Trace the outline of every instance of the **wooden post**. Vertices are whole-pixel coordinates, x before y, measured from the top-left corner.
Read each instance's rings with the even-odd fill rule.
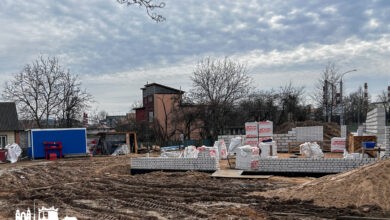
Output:
[[[129,152],[130,154],[131,152],[130,137],[130,133],[126,133],[126,144],[128,148]]]
[[[135,146],[134,144],[135,148],[135,153],[138,153],[138,148],[137,139],[136,132],[134,132],[134,138]]]

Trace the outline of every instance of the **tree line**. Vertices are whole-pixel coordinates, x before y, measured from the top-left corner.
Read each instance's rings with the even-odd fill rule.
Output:
[[[200,135],[204,139],[215,139],[229,128],[243,127],[245,122],[270,120],[274,122],[274,126],[279,126],[284,123],[310,120],[340,123],[341,114],[345,115],[343,124],[356,124],[364,122],[366,115],[370,108],[371,97],[363,91],[361,86],[349,94],[343,95],[343,89],[340,82],[344,73],[340,72],[335,63],[327,63],[319,76],[315,89],[308,94],[304,87],[294,86],[291,82],[279,88],[264,90],[257,90],[250,84],[253,80],[247,71],[247,67],[239,62],[229,58],[217,59],[208,57],[199,61],[195,68],[191,77],[193,88],[184,96],[171,103],[170,111],[165,113],[164,122],[155,120],[152,127],[133,123],[132,130],[145,131],[145,128],[150,129],[145,133],[159,144],[163,145],[175,139],[178,133],[183,134],[185,139],[191,139],[191,132],[197,129],[201,131]],[[384,105],[388,107],[389,103],[384,92],[378,99],[385,100]],[[172,128],[167,128],[169,123]]]
[[[165,120],[138,124],[134,120],[130,120],[118,126],[117,130],[134,130],[139,131],[139,138],[147,140],[155,140],[159,143],[166,143],[174,139],[177,133],[183,134],[186,139],[192,139],[191,135],[194,130],[199,130],[202,138],[207,139],[216,139],[218,135],[223,134],[227,128],[243,126],[245,122],[271,120],[276,127],[286,122],[312,120],[334,122],[340,122],[341,107],[344,113],[345,124],[361,123],[365,121],[366,114],[370,109],[371,97],[360,87],[350,94],[340,96],[343,88],[337,85],[342,77],[335,63],[328,63],[324,68],[319,76],[315,90],[308,95],[304,87],[294,86],[291,82],[279,88],[264,90],[256,90],[251,83],[253,81],[246,65],[227,57],[220,59],[208,57],[199,61],[195,67],[191,79],[193,84],[191,90],[183,96],[179,96],[168,106],[162,101],[164,108]],[[56,57],[46,57],[40,56],[34,62],[25,65],[23,69],[4,85],[2,96],[4,100],[16,102],[18,108],[18,112],[21,118],[34,121],[37,127],[73,127],[82,125],[82,114],[88,110],[93,102],[93,97],[83,88],[78,76],[63,68]],[[388,113],[389,101],[386,92],[384,91],[377,99],[385,106]],[[96,115],[96,124],[108,115],[101,112]]]

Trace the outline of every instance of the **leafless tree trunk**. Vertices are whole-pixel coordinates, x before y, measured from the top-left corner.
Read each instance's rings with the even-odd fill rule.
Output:
[[[247,96],[250,89],[250,77],[248,76],[246,66],[238,62],[228,58],[227,57],[221,60],[215,59],[208,57],[198,62],[192,77],[193,84],[193,88],[191,91],[191,96],[197,103],[207,105],[205,114],[206,118],[204,118],[205,126],[210,129],[209,134],[210,137],[215,139],[220,131],[223,130],[223,126],[225,121],[225,114],[227,109],[232,107],[234,103]]]
[[[81,84],[78,80],[77,76],[73,76],[68,72],[63,75],[62,81],[60,85],[62,89],[60,96],[62,107],[61,105],[60,111],[62,116],[61,121],[62,119],[62,125],[65,125],[67,127],[73,127],[73,121],[78,117],[76,116],[81,115],[83,110],[89,107],[88,103],[92,102],[92,96],[85,90],[81,89]]]
[[[316,92],[313,93],[312,98],[316,102],[317,106],[321,108],[323,112],[324,120],[325,122],[327,117],[330,122],[334,113],[334,109],[336,100],[337,86],[341,76],[337,67],[334,62],[328,62],[321,74],[316,87]]]

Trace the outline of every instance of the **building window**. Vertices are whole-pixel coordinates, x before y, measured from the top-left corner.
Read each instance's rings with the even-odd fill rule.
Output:
[[[149,104],[151,102],[153,102],[153,96],[149,96],[148,99]]]
[[[3,148],[7,145],[7,136],[0,136],[0,147]]]
[[[153,112],[149,112],[149,122],[153,122]]]

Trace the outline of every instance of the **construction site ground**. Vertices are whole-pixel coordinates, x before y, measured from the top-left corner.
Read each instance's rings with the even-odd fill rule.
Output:
[[[15,219],[15,209],[23,210],[32,209],[34,205],[59,208],[60,219],[70,215],[81,219],[247,219],[333,219],[339,216],[368,216],[385,217],[388,213],[376,206],[355,207],[351,206],[345,208],[323,207],[314,205],[313,201],[304,201],[296,199],[288,200],[275,197],[263,197],[259,193],[279,189],[305,183],[314,179],[310,177],[304,178],[293,178],[273,176],[267,180],[255,179],[241,179],[211,178],[210,174],[190,171],[186,172],[157,172],[135,175],[130,175],[130,157],[135,155],[115,156],[63,159],[55,161],[38,160],[34,161],[23,161],[12,164],[0,164],[0,219]],[[223,168],[228,168],[225,161]]]

